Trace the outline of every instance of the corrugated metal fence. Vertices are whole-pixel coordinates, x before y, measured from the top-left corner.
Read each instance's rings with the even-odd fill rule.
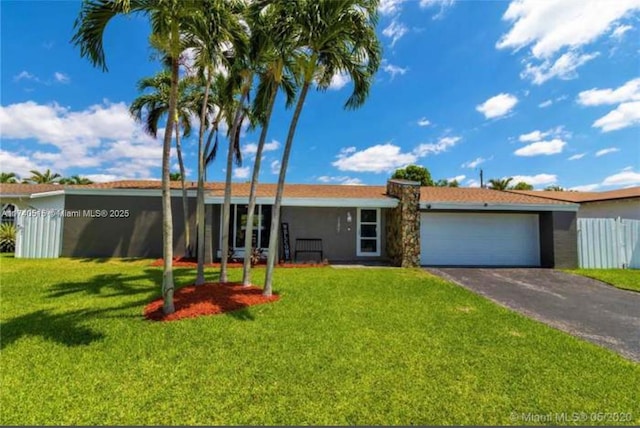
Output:
[[[604,218],[583,218],[578,220],[578,248],[579,264],[581,268],[640,268],[640,220],[636,220]]]
[[[16,240],[15,257],[20,258],[58,258],[61,252],[63,216],[34,210],[18,210],[16,217]]]

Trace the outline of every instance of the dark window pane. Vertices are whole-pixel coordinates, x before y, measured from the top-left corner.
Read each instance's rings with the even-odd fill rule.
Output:
[[[377,237],[377,226],[375,225],[368,225],[364,224],[366,225],[361,225],[361,237],[366,238],[373,238]]]
[[[361,239],[360,244],[360,251],[363,253],[373,253],[377,252],[377,241],[373,239]]]
[[[270,229],[271,225],[271,221],[272,205],[262,205],[262,219],[260,227],[261,227],[261,237],[260,248],[268,248],[269,244]]]
[[[236,220],[235,247],[238,248],[244,248],[244,243],[245,239],[247,215],[248,210],[246,205],[238,205],[237,208]],[[233,214],[233,206],[231,211]],[[231,222],[233,225],[233,217]]]
[[[374,223],[378,220],[376,216],[377,212],[376,210],[368,209],[363,209],[360,211],[361,215],[361,222]]]

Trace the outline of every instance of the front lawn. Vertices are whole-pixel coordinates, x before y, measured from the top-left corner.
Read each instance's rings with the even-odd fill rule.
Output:
[[[567,272],[593,278],[621,289],[636,291],[640,292],[640,271],[636,269],[576,269],[574,270],[567,270]]]
[[[141,316],[145,304],[159,295],[160,268],[149,267],[150,261],[56,260],[31,261],[0,257],[1,327],[0,424],[124,425],[201,424],[337,425],[524,424],[567,424],[555,418],[610,424],[613,419],[580,419],[595,413],[631,415],[628,424],[640,424],[640,366],[611,352],[511,312],[465,290],[419,270],[309,268],[276,270],[275,287],[281,300],[222,315],[164,323],[148,321]],[[177,282],[185,286],[195,277],[193,269],[177,270]],[[239,280],[240,270],[231,271],[232,280]],[[211,281],[216,271],[208,270]]]

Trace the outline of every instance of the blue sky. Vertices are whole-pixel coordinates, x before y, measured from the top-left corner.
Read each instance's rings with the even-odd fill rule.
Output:
[[[384,60],[365,106],[355,112],[342,110],[352,85],[344,76],[336,76],[330,90],[311,93],[302,113],[287,177],[289,183],[384,184],[394,169],[413,162],[428,167],[435,179],[457,177],[464,186],[477,186],[480,167],[486,178],[515,177],[541,188],[551,184],[583,190],[600,190],[640,185],[640,0],[543,2],[535,0],[512,1],[383,0],[378,30],[384,49]],[[160,67],[148,45],[148,25],[143,17],[118,18],[107,28],[105,44],[109,73],[93,68],[69,42],[79,7],[78,2],[3,1],[1,5],[1,52],[0,169],[28,176],[31,169],[52,169],[65,175],[79,174],[100,181],[127,178],[160,178],[160,142],[146,136],[128,114],[128,104],[137,96],[136,81],[157,72]],[[274,183],[291,113],[279,105],[273,119],[261,180]],[[258,133],[246,131],[243,136],[245,163],[234,171],[235,181],[247,181]],[[195,139],[185,141],[186,160],[191,179],[195,179]],[[209,168],[209,180],[223,181],[223,155]]]

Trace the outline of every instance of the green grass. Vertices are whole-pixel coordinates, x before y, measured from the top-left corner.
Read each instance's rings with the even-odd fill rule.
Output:
[[[573,270],[567,270],[567,272],[593,278],[614,286],[618,288],[623,289],[640,292],[640,271],[636,269],[577,269]]]
[[[146,322],[141,315],[145,303],[158,296],[161,269],[149,267],[149,261],[51,260],[24,260],[0,257],[1,320],[0,424],[122,425],[191,424],[300,424],[338,425],[359,424],[557,424],[553,414],[630,412],[630,423],[640,424],[640,366],[606,350],[513,313],[463,289],[418,270],[309,268],[276,270],[275,288],[282,298],[277,302],[223,315],[165,323]],[[192,270],[177,270],[177,282],[185,286],[195,276]],[[230,279],[239,280],[239,270],[233,270]],[[215,270],[206,272],[212,281]]]

